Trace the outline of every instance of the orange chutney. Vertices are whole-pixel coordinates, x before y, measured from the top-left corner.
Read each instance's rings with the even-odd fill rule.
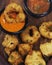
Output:
[[[1,25],[3,28],[4,29],[9,32],[18,32],[19,31],[24,27],[25,23],[26,22],[22,22],[16,23],[17,22],[12,23],[8,23],[4,18],[4,15],[2,14],[0,19]]]
[[[50,4],[48,0],[28,0],[27,5],[28,3],[28,7],[33,13],[40,14],[41,14],[47,11],[48,11],[49,7]]]

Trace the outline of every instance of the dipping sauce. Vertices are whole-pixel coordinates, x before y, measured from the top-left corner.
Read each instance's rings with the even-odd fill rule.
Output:
[[[30,10],[32,12],[36,14],[41,14],[48,11],[49,7],[50,4],[48,0],[28,0],[27,3],[28,7]]]
[[[0,19],[1,25],[3,28],[4,29],[7,31],[12,32],[18,32],[19,31],[24,27],[25,23],[26,22],[22,22],[16,23],[17,22],[11,23],[6,22],[5,18],[4,20],[4,15],[2,14]]]

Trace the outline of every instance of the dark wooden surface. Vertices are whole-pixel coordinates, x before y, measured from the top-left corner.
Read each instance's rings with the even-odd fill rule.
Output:
[[[28,15],[28,19],[29,25],[34,25],[38,26],[44,21],[52,21],[52,11],[50,14],[42,18],[38,19],[32,17]],[[2,43],[5,33],[1,31],[0,32],[0,65],[9,65],[4,56],[3,48],[2,47]],[[6,0],[6,3],[7,4],[13,2],[19,3],[23,8],[24,10],[23,0]],[[4,3],[5,0],[3,1]],[[52,64],[51,63],[51,65],[52,65]]]

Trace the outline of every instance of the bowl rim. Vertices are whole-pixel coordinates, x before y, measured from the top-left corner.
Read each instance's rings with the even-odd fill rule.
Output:
[[[28,0],[24,0],[24,6],[26,13],[32,16],[32,17],[39,18],[43,17],[49,14],[52,10],[52,0],[49,0],[50,4],[48,11],[47,11],[42,14],[35,14],[29,10],[31,9],[28,8],[27,1]]]

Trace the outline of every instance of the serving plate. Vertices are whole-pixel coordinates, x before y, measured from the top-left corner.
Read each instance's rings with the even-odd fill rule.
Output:
[[[50,14],[44,17],[40,18],[36,19],[38,18],[33,18],[33,17],[27,14],[28,18],[28,22],[29,24],[27,25],[36,25],[38,28],[40,26],[42,22],[47,21],[52,21],[52,11]],[[4,51],[4,49],[2,45],[2,40],[3,42],[4,36],[7,34],[2,31],[0,31],[0,65],[10,65],[7,60],[7,57]],[[10,2],[8,3],[14,2],[19,3],[23,8],[24,10],[24,4],[22,4],[23,2],[23,0],[9,0],[11,1],[7,0],[8,1]],[[39,46],[41,41],[45,39],[43,38],[42,38],[35,44],[35,48],[33,49],[39,50]],[[44,56],[44,58],[48,64],[49,61],[52,57],[49,58]],[[19,37],[20,33],[19,35],[15,35]],[[50,64],[51,65],[52,65],[52,63]],[[46,38],[46,40],[47,40],[47,39]],[[22,65],[22,64],[21,63],[21,65]]]

